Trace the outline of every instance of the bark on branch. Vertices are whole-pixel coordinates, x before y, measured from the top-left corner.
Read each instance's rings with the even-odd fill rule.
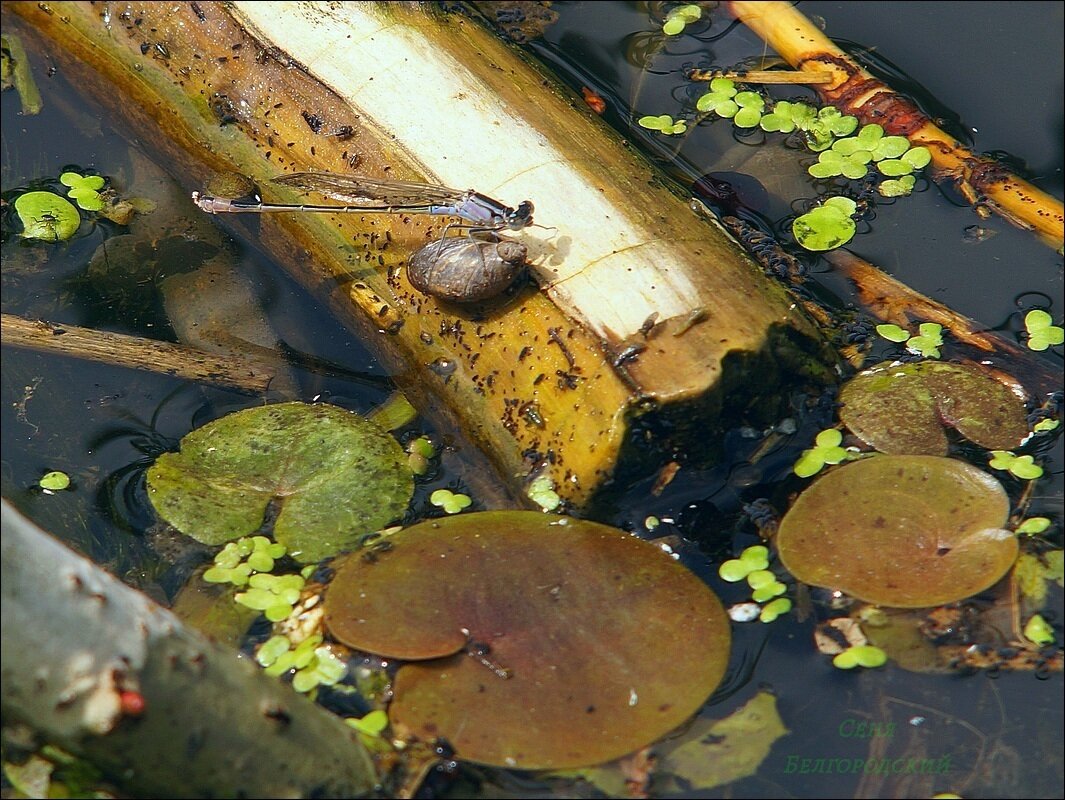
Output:
[[[0,697],[5,725],[25,724],[43,739],[93,761],[122,792],[134,797],[349,797],[369,795],[375,783],[373,764],[354,731],[337,718],[231,651],[186,628],[176,616],[69,549],[25,519],[4,500],[2,508],[2,647],[0,651]],[[129,692],[143,698],[143,713],[131,712]]]
[[[1012,173],[998,161],[973,153],[937,126],[912,102],[877,79],[834,43],[792,4],[775,0],[755,1],[735,0],[727,4],[734,15],[748,26],[796,70],[816,72],[829,71],[835,76],[831,83],[814,85],[824,102],[834,105],[843,113],[856,116],[862,123],[879,123],[887,134],[906,136],[914,146],[923,145],[930,150],[936,179],[952,181],[978,212],[990,209],[1016,225],[1032,231],[1055,249],[1061,249],[1065,236],[1065,213],[1062,202]]]

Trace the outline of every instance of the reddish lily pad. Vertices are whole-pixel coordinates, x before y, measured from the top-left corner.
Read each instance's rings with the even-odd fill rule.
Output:
[[[857,436],[880,452],[894,454],[947,455],[949,443],[943,426],[953,427],[965,438],[987,449],[1012,450],[1029,434],[1023,402],[1010,388],[979,366],[924,361],[910,364],[882,364],[865,371],[848,382],[841,391],[841,421]]]
[[[307,564],[356,546],[360,536],[390,523],[403,514],[413,492],[413,480],[402,445],[373,422],[335,406],[293,402],[248,409],[225,416],[190,433],[182,439],[180,452],[162,454],[147,472],[149,497],[157,513],[180,531],[205,544],[218,545],[255,532],[262,526],[269,503],[276,502],[280,509],[273,528],[275,539],[286,546],[289,555]]]
[[[1009,513],[1009,500],[1002,486],[989,474],[958,460],[928,456],[897,456],[877,455],[833,470],[805,489],[782,520],[775,540],[782,563],[799,581],[842,592],[878,605],[903,608],[934,606],[961,600],[990,587],[1006,574],[1019,554],[1016,536],[1004,529]]]
[[[393,548],[368,561],[355,553],[342,559],[325,598],[325,623],[332,636],[353,647],[388,657],[423,660],[400,667],[389,712],[393,725],[427,741],[442,736],[464,760],[520,769],[557,769],[597,764],[623,756],[661,738],[695,713],[722,679],[729,657],[730,626],[719,600],[698,577],[650,543],[601,524],[534,512],[483,512],[421,523],[392,537]]]

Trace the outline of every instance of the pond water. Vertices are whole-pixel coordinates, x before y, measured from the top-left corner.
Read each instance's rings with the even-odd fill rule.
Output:
[[[724,718],[763,688],[774,694],[789,734],[776,743],[755,775],[721,788],[673,795],[688,797],[886,797],[951,792],[970,797],[1061,797],[1063,676],[1005,671],[926,676],[894,667],[841,672],[813,646],[813,621],[788,618],[769,625],[736,625],[732,672],[703,715]],[[49,75],[47,56],[30,54],[45,99],[42,114],[23,117],[14,91],[2,94],[2,185],[5,201],[19,188],[78,167],[146,188],[171,217],[150,253],[126,261],[106,223],[63,245],[28,244],[6,235],[3,245],[3,313],[174,341],[160,287],[179,260],[190,258],[184,226],[197,226],[204,249],[230,251],[247,284],[250,316],[265,317],[289,358],[299,393],[364,413],[389,397],[390,378],[366,348],[250,241],[227,241],[213,233],[165,169],[131,149],[118,120],[106,119],[60,75]],[[241,392],[4,346],[0,477],[4,497],[46,529],[162,602],[169,602],[199,558],[157,540],[143,485],[144,467],[194,427],[260,401]],[[843,46],[858,45],[954,133],[971,139],[973,151],[1001,153],[1036,185],[1060,199],[1063,192],[1062,31],[1065,4],[802,2],[799,10],[824,20],[827,32]],[[694,91],[682,75],[685,68],[729,65],[762,53],[762,42],[741,26],[729,30],[723,14],[666,45],[648,34],[670,3],[556,2],[558,21],[526,46],[578,92],[586,86],[606,100],[605,118],[682,185],[708,174],[735,184],[765,221],[780,225],[819,190],[811,179],[766,177],[795,172],[777,152],[770,162],[754,140],[738,138],[726,120],[702,125],[681,140],[642,130],[631,121],[645,114],[679,115]],[[996,216],[984,221],[952,194],[928,184],[911,197],[880,203],[850,247],[919,292],[1011,337],[1022,330],[1023,309],[1040,305],[1061,321],[1062,256]],[[728,604],[746,599],[741,590],[716,579],[716,565],[758,539],[744,507],[761,498],[781,498],[794,483],[789,469],[810,438],[797,437],[751,466],[759,434],[739,425],[726,437],[726,461],[713,468],[683,470],[661,495],[649,494],[654,475],[633,483],[598,520],[642,533],[649,514],[664,521],[654,535],[667,537]],[[522,797],[595,795],[586,785],[540,783],[518,776],[468,769],[437,787],[443,794]],[[1061,547],[1064,454],[1061,436],[1043,456],[1045,471],[1028,514],[1054,518],[1053,542]],[[822,260],[809,256],[810,291],[834,310],[856,305],[852,289]],[[839,765],[872,759],[937,759],[934,775],[850,774]],[[446,466],[419,485],[409,518],[424,514],[433,488],[467,488]],[[42,473],[62,469],[73,478],[73,490],[49,495],[36,486]],[[1056,592],[1054,625],[1061,636],[1061,591]],[[140,275],[117,274],[137,260],[147,267]],[[1060,371],[1061,347],[1044,355]]]

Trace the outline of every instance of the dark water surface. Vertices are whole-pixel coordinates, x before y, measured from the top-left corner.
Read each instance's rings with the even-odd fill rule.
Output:
[[[755,776],[694,797],[916,797],[951,791],[967,797],[1061,797],[1063,675],[1041,680],[1030,672],[928,676],[895,668],[843,673],[813,647],[811,623],[790,619],[737,626],[731,692],[704,711],[711,718],[725,717],[763,687],[775,693],[789,735],[778,741]],[[1,474],[3,496],[45,527],[156,598],[167,602],[189,571],[181,553],[160,550],[148,532],[153,522],[144,494],[143,467],[190,430],[222,414],[260,402],[234,391],[197,387],[179,379],[3,348]],[[1063,190],[1063,3],[867,2],[802,2],[799,10],[823,18],[830,37],[871,51],[921,98],[978,152],[1001,152],[1039,187],[1060,198]],[[661,3],[557,2],[558,22],[529,47],[576,89],[588,85],[607,100],[607,119],[682,184],[707,173],[731,176],[748,191],[767,190],[758,211],[782,225],[798,201],[815,197],[818,188],[800,176],[771,186],[743,182],[744,171],[764,172],[757,146],[736,139],[727,121],[701,126],[674,152],[677,142],[630,126],[633,118],[647,114],[680,114],[683,102],[695,99],[681,72],[687,66],[726,66],[761,52],[761,42],[741,26],[725,35],[725,16],[657,50],[646,45]],[[957,198],[931,184],[911,197],[880,205],[849,247],[920,292],[1010,336],[1021,330],[1023,310],[1037,304],[1062,321],[1062,256],[997,217],[982,221]],[[684,471],[660,497],[649,497],[650,478],[633,484],[602,521],[641,532],[648,513],[667,521],[655,534],[680,536],[687,561],[710,581],[727,605],[744,599],[742,592],[715,579],[716,564],[756,539],[742,505],[773,494],[808,439],[797,438],[753,474],[746,470],[752,432],[737,428],[725,446],[731,460],[715,469]],[[64,245],[3,243],[3,312],[163,339],[175,338],[154,290],[172,267],[163,257],[154,272],[132,279],[86,280],[86,266],[105,237],[100,229]],[[38,117],[21,117],[14,91],[2,94],[2,176],[4,193],[74,165],[129,182],[149,174],[165,185],[165,164],[152,168],[132,153],[121,129],[68,86],[66,75],[47,76],[47,59],[31,55],[46,105]],[[389,395],[389,379],[365,347],[249,242],[233,242],[237,260],[279,338],[292,350],[339,366],[347,373],[294,365],[304,400],[319,397],[366,412]],[[1060,436],[1047,457],[1031,512],[1055,519],[1056,547],[1061,544],[1063,450]],[[839,765],[875,755],[881,758],[936,758],[942,767],[930,780],[914,781],[912,776],[839,774]],[[849,289],[821,260],[810,259],[814,290],[841,309],[854,302]],[[74,478],[74,490],[48,496],[35,487],[41,474],[57,468]],[[512,797],[550,796],[550,788],[499,778]],[[182,215],[199,216],[176,183],[164,189]],[[446,473],[421,487],[416,504],[434,487],[454,484]],[[1045,356],[1060,370],[1061,347]],[[966,231],[975,225],[986,231],[978,242]],[[556,795],[588,791],[566,784]],[[1061,592],[1054,623],[1061,634]]]

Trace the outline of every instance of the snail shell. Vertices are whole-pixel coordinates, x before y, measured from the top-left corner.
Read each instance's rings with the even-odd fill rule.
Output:
[[[486,241],[467,237],[450,237],[427,244],[411,256],[407,266],[407,273],[410,283],[421,292],[450,302],[469,303],[486,300],[498,295],[511,286],[524,269],[527,250],[524,244],[511,240]]]

